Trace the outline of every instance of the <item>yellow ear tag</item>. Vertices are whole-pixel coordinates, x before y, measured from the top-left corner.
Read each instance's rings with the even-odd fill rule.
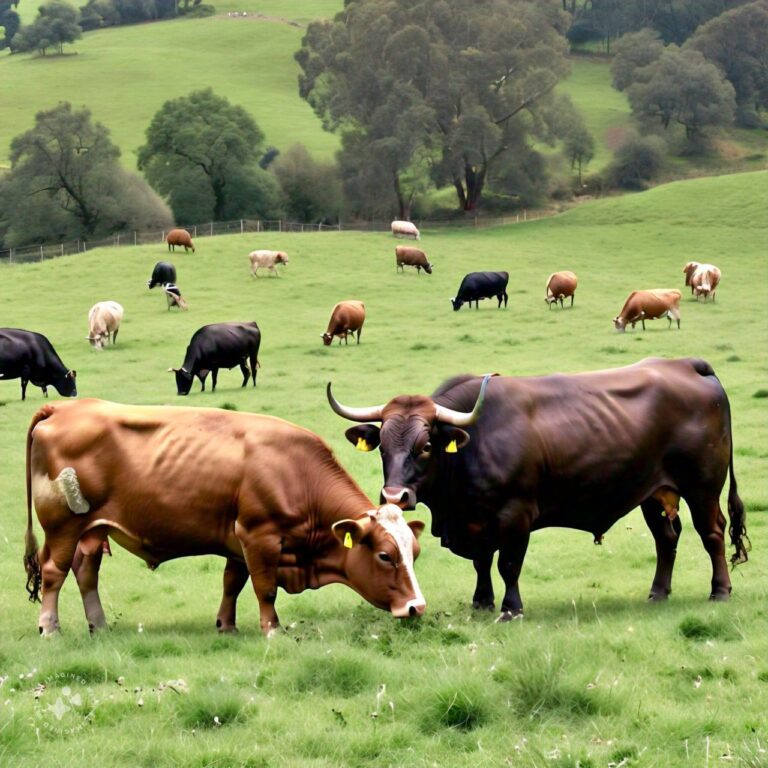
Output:
[[[445,451],[447,453],[457,453],[458,448],[457,447],[457,440],[453,440],[446,446]]]
[[[353,542],[350,531],[345,534],[344,542],[344,546],[349,549],[353,548]]]
[[[371,449],[365,438],[359,436],[356,446],[357,449],[364,452],[370,452]]]

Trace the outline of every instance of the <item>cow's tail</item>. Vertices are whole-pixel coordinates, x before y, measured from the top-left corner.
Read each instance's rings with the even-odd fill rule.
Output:
[[[744,505],[738,494],[737,484],[733,464],[733,443],[731,438],[731,447],[729,469],[730,480],[728,498],[728,512],[730,520],[729,533],[735,551],[731,558],[731,563],[734,568],[738,565],[748,560],[748,552],[751,548],[751,543],[747,534],[745,519],[745,510]]]
[[[27,527],[25,535],[25,541],[24,564],[27,575],[26,589],[29,595],[29,600],[33,602],[39,602],[40,598],[41,578],[41,570],[38,551],[38,543],[33,530],[32,511],[31,470],[31,462],[32,434],[35,427],[38,423],[48,418],[54,413],[55,407],[50,404],[42,407],[33,417],[28,430],[26,446],[26,488],[27,510]]]

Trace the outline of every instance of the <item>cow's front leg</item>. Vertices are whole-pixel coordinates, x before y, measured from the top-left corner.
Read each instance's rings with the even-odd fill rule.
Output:
[[[221,633],[237,633],[236,620],[236,602],[239,595],[248,579],[249,572],[245,563],[231,558],[227,558],[223,579],[223,595],[216,621],[216,626]]]
[[[212,368],[211,370],[212,382],[212,386],[211,391],[214,392],[216,388],[217,382],[218,372],[218,368]]]
[[[523,606],[518,583],[519,578],[530,537],[530,521],[533,517],[529,508],[517,502],[512,509],[505,510],[501,520],[500,533],[501,546],[499,550],[498,565],[499,572],[505,584],[505,592],[498,621],[509,621],[523,616]]]
[[[98,592],[99,571],[103,553],[103,544],[107,534],[89,531],[78,543],[72,565],[72,569],[79,587],[90,632],[106,628],[107,623]]]
[[[274,607],[277,594],[277,578],[281,547],[280,536],[258,527],[248,530],[238,522],[235,525],[235,532],[242,546],[246,564],[259,605],[261,630],[266,634],[279,627],[279,620]]]
[[[493,559],[493,552],[473,560],[473,565],[477,575],[476,588],[473,597],[472,606],[474,609],[491,611],[495,609],[494,597],[494,592],[491,575],[491,570]]]

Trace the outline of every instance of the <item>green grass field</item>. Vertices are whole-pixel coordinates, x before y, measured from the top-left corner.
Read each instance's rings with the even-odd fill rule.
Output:
[[[537,766],[684,766],[768,764],[765,702],[768,695],[768,510],[766,413],[768,328],[766,172],[672,184],[635,196],[591,202],[559,217],[486,230],[426,230],[421,243],[435,265],[434,275],[396,274],[390,235],[351,233],[241,235],[197,240],[197,253],[173,255],[190,311],[167,312],[163,296],[145,289],[154,262],[169,256],[162,245],[106,249],[38,264],[0,268],[0,325],[35,329],[50,337],[66,364],[77,369],[79,394],[122,402],[222,406],[286,417],[321,434],[367,493],[376,498],[381,479],[379,455],[357,453],[342,436],[348,424],[330,412],[323,389],[330,379],[339,400],[363,406],[406,392],[430,393],[445,377],[464,371],[525,375],[591,370],[628,364],[648,356],[701,356],[711,362],[730,396],[734,421],[735,466],[753,548],[750,560],[733,574],[734,594],[729,604],[709,604],[710,563],[684,509],[673,595],[667,604],[646,604],[655,561],[653,541],[637,509],[610,530],[600,548],[584,533],[551,529],[534,534],[520,581],[527,618],[504,626],[468,607],[475,580],[471,564],[448,553],[427,532],[416,570],[429,607],[422,620],[398,622],[339,585],[296,596],[278,595],[277,608],[286,630],[267,640],[259,633],[257,603],[247,587],[240,599],[239,636],[218,636],[213,628],[224,561],[205,556],[166,563],[154,573],[118,546],[102,566],[101,595],[112,630],[90,639],[75,582],[69,577],[61,596],[62,636],[43,641],[37,635],[38,607],[27,602],[21,560],[25,522],[24,445],[28,420],[45,399],[34,386],[22,404],[18,380],[0,383],[0,575],[3,623],[0,633],[0,762],[4,766],[72,766],[93,759],[106,766]],[[239,372],[221,372],[218,390],[178,399],[169,366],[179,366],[192,331],[210,321],[257,320],[263,332],[258,387],[239,389]],[[689,260],[712,261],[724,271],[716,303],[698,304],[684,293],[681,331],[651,321],[646,332],[615,333],[611,321],[632,288],[683,287],[682,266]],[[503,268],[511,272],[509,308],[452,311],[448,302],[466,271]],[[346,297],[365,300],[368,314],[360,346],[323,348],[320,338],[333,303]],[[84,341],[90,304],[107,298],[122,302],[127,313],[116,347],[97,353]],[[557,269],[573,269],[581,278],[574,309],[548,311],[543,300],[546,277]],[[256,246],[285,249],[291,259],[281,278],[249,278],[247,253]],[[420,506],[412,516],[429,521],[429,511]]]

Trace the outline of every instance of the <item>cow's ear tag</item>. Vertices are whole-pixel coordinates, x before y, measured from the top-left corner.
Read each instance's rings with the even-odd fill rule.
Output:
[[[344,546],[349,549],[353,548],[353,542],[352,537],[350,532],[345,533],[344,542]]]
[[[448,445],[446,446],[445,451],[447,453],[457,453],[458,449],[457,446],[457,442],[455,439],[450,441]]]
[[[371,449],[364,437],[359,437],[357,441],[356,448],[363,452],[370,452]]]

